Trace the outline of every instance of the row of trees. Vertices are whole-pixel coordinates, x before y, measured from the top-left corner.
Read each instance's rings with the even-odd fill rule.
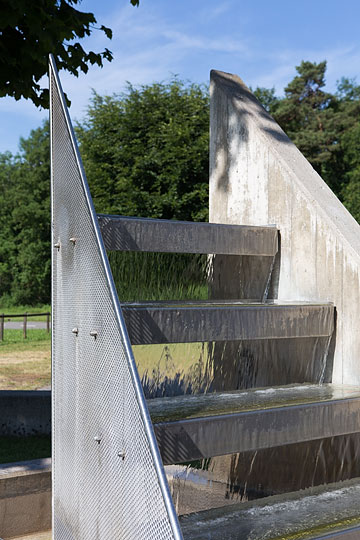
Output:
[[[155,84],[135,88],[130,85],[124,94],[104,97],[94,93],[85,119],[76,129],[84,163],[97,211],[171,219],[202,220],[207,219],[208,203],[208,146],[209,98],[207,87],[182,82],[175,78],[166,84]],[[285,89],[285,97],[277,97],[273,89],[256,88],[255,93],[265,107],[275,118],[357,220],[360,220],[360,88],[354,80],[341,79],[335,93],[324,92],[326,63],[303,62],[297,68],[298,74]],[[14,156],[9,153],[0,155],[0,297],[3,301],[32,304],[48,302],[50,295],[49,136],[48,123],[46,123],[20,142],[20,153]]]
[[[255,93],[265,106],[334,192],[359,222],[360,220],[360,86],[353,80],[342,78],[338,83],[336,92],[332,94],[324,90],[325,82],[326,62],[317,63],[303,62],[297,68],[298,74],[285,89],[285,96],[281,98],[276,97],[274,89],[270,90],[258,88]]]

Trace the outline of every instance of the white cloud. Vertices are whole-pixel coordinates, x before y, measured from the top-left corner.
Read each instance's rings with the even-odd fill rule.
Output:
[[[167,30],[162,33],[164,37],[168,38],[173,47],[177,48],[185,53],[189,49],[202,49],[208,51],[227,52],[240,53],[249,52],[249,47],[244,42],[233,40],[228,38],[214,39],[201,36],[191,36],[185,33],[173,30],[167,31]]]
[[[289,49],[265,55],[269,67],[256,75],[251,82],[252,87],[261,86],[269,88],[274,86],[278,94],[282,93],[283,89],[292,79],[296,74],[296,66],[300,64],[302,60],[307,61],[316,62],[327,61],[326,82],[326,90],[333,92],[336,88],[336,81],[343,76],[350,77],[356,77],[360,63],[360,47],[350,46],[331,49],[301,49],[295,50]]]
[[[225,39],[217,37],[212,38],[202,35],[183,31],[179,22],[170,23],[161,16],[145,13],[139,18],[137,11],[127,6],[116,10],[109,19],[103,22],[112,27],[114,35],[114,43],[105,43],[101,33],[96,34],[84,43],[84,48],[98,50],[106,45],[113,51],[114,59],[110,64],[106,62],[102,69],[92,67],[86,75],[81,74],[78,79],[64,72],[60,75],[65,90],[72,102],[71,115],[80,118],[84,113],[93,87],[97,92],[110,94],[122,91],[125,87],[125,82],[129,81],[133,84],[146,84],[161,80],[168,79],[171,74],[178,73],[183,77],[184,67],[191,62],[192,56],[196,50],[202,53],[226,53],[248,55],[249,49],[245,42],[229,38]]]
[[[208,22],[216,19],[220,16],[229,11],[232,7],[232,2],[228,1],[224,1],[220,3],[205,10],[202,10],[201,15],[202,20],[204,20]]]

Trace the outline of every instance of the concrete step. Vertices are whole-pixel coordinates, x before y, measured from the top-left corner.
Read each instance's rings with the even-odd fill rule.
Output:
[[[270,301],[263,303],[248,300],[230,301],[177,301],[122,303],[122,309],[132,345],[158,343],[170,343],[212,341],[245,340],[292,338],[331,336],[334,329],[334,307],[331,303],[289,302]]]
[[[52,532],[53,531],[49,530],[48,531],[32,533],[33,534],[23,536],[19,536],[3,539],[4,540],[52,540]]]
[[[173,464],[238,452],[249,451],[359,432],[360,428],[360,387],[328,384],[320,385],[303,384],[279,387],[183,396],[148,400],[148,408],[152,419],[157,440],[164,464]]]
[[[51,459],[47,458],[18,463],[3,464],[0,468],[0,537],[5,540],[28,534],[38,534],[37,531],[45,531],[51,529]]]
[[[185,540],[261,540],[281,540],[319,539],[358,540],[360,536],[360,478],[340,483],[314,488],[290,494],[264,498],[257,501],[241,503],[187,515],[179,518],[183,534]]]

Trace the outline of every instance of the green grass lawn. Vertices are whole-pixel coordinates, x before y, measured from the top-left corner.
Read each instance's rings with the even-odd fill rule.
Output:
[[[207,349],[203,350],[203,343],[180,343],[178,344],[172,344],[140,345],[133,346],[134,356],[137,364],[140,377],[147,373],[151,375],[153,371],[166,373],[169,377],[177,373],[186,373],[207,353]]]
[[[50,385],[51,377],[51,336],[44,330],[37,330],[33,329],[28,331],[28,338],[24,339],[21,330],[5,330],[4,339],[0,344],[0,389],[15,389],[31,390]],[[162,374],[172,377],[177,373],[185,375],[199,362],[200,358],[205,359],[206,351],[200,343],[182,344],[152,345],[141,345],[133,347],[134,355],[138,366],[140,377],[147,375],[152,377],[154,373],[158,376]]]
[[[9,315],[7,314],[14,315],[28,313],[33,314],[40,313],[44,313],[51,312],[51,306],[47,304],[42,305],[35,307],[28,306],[24,305],[16,306],[4,306],[0,304],[0,315],[2,314]],[[32,317],[27,320],[31,321],[46,321],[46,316],[38,316],[36,317]],[[21,318],[15,317],[17,318],[6,318],[6,321],[10,320],[13,321],[21,321]]]
[[[26,350],[27,347],[35,342],[46,342],[50,343],[51,339],[51,334],[44,329],[27,329],[27,337],[28,338],[24,339],[22,329],[14,330],[16,329],[4,329],[4,339],[0,343],[0,355],[7,350],[11,351],[20,350]]]
[[[27,339],[23,338],[22,330],[13,330],[7,329],[4,333],[4,340],[0,342],[0,389],[5,390],[32,390],[48,386],[51,380],[51,335],[44,330],[29,330]]]

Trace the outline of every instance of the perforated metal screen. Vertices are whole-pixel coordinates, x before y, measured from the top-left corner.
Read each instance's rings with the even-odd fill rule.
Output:
[[[53,440],[53,534],[55,540],[104,540],[181,539],[181,533],[171,499],[129,342],[91,199],[53,59],[50,58],[51,135],[52,170],[53,316],[52,352]]]

